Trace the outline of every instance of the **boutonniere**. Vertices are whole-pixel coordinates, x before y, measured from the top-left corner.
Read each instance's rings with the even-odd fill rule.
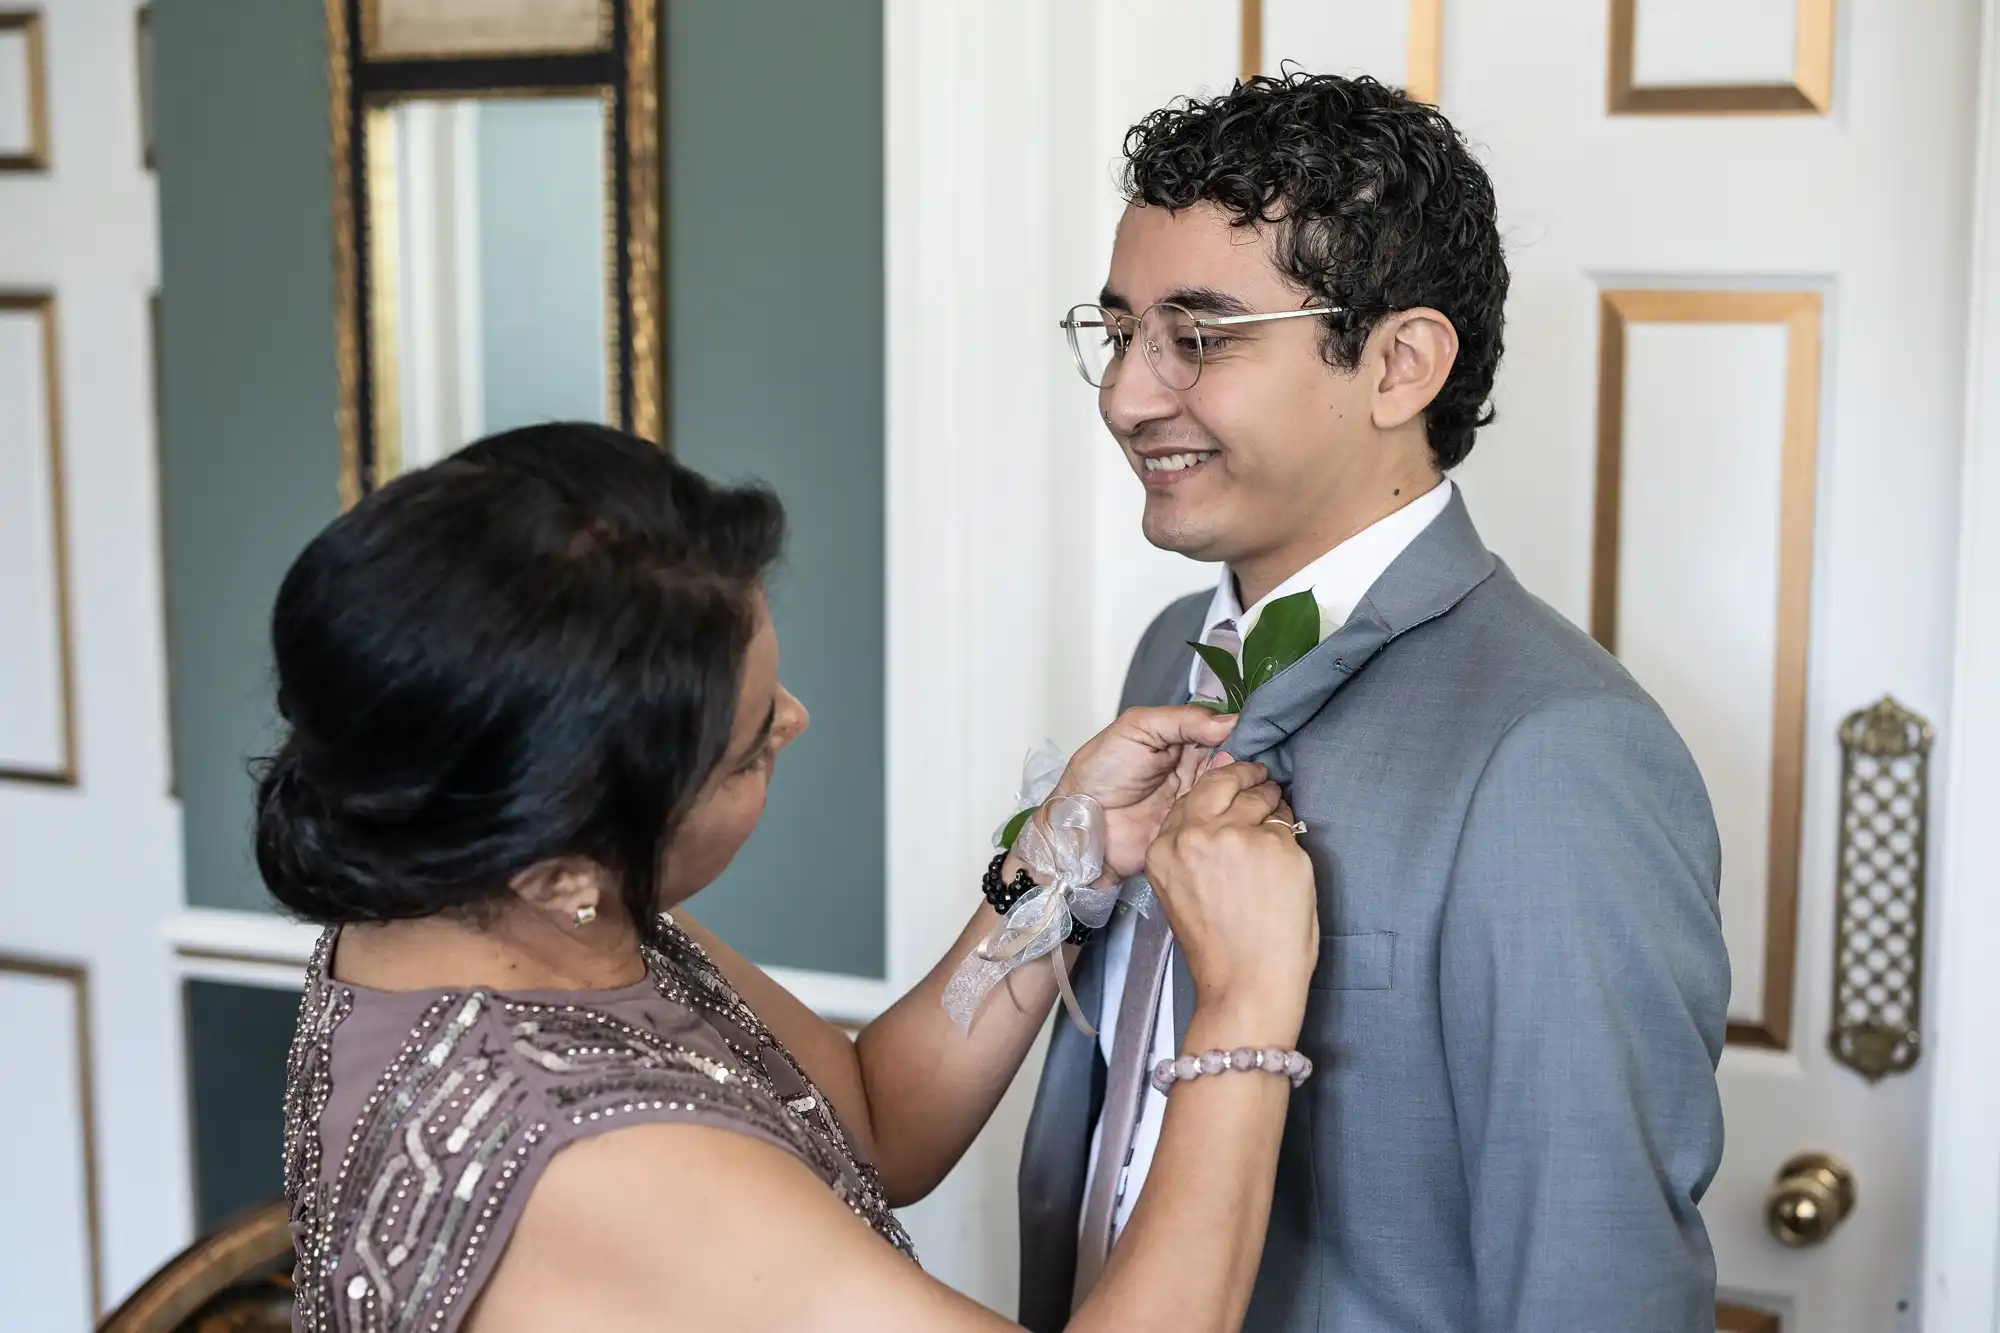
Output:
[[[1241,661],[1223,648],[1201,643],[1189,643],[1222,684],[1226,695],[1223,699],[1193,701],[1219,713],[1240,714],[1254,692],[1310,652],[1320,641],[1320,611],[1311,589],[1271,601],[1245,637]]]

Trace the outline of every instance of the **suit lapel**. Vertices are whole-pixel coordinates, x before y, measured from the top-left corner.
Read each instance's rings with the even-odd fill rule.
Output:
[[[1370,589],[1346,624],[1253,695],[1225,749],[1236,758],[1264,762],[1281,784],[1291,781],[1289,756],[1280,746],[1323,709],[1334,694],[1359,673],[1387,643],[1428,620],[1446,614],[1491,574],[1497,562],[1478,537],[1460,494],[1455,491],[1445,510],[1404,550]]]
[[[1265,763],[1281,785],[1292,781],[1289,748],[1282,743],[1319,713],[1333,696],[1397,636],[1450,611],[1493,572],[1497,562],[1478,536],[1460,494],[1456,490],[1447,506],[1380,577],[1346,623],[1303,658],[1259,689],[1252,697],[1224,749],[1237,758]],[[1172,957],[1176,1050],[1183,1050],[1195,1003],[1193,978],[1178,948]],[[1183,692],[1192,654],[1182,664]]]

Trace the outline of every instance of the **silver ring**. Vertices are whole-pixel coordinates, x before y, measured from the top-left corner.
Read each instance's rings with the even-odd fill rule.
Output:
[[[1288,828],[1296,835],[1304,835],[1308,830],[1304,821],[1286,821],[1279,817],[1274,816],[1262,821],[1267,824],[1277,824]]]

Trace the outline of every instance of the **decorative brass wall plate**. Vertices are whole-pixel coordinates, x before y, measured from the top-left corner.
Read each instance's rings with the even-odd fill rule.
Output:
[[[665,392],[659,0],[326,0],[331,108],[341,497],[344,507],[400,475],[491,431],[525,422],[494,407],[491,386],[509,384],[509,364],[493,359],[493,342],[503,334],[516,358],[527,340],[588,362],[564,387],[561,406],[535,405],[525,419],[590,416],[647,439],[662,438]],[[549,264],[480,257],[497,232],[518,248],[526,215],[545,203],[565,245],[533,252]],[[532,121],[537,135],[581,125],[582,142],[560,141],[539,164],[500,151],[487,135]],[[556,271],[590,270],[550,296],[583,324],[545,324],[523,309]],[[550,162],[566,169],[581,164],[592,183],[539,186]]]
[[[1886,696],[1871,707],[1852,713],[1841,726],[1842,772],[1834,948],[1834,989],[1829,1046],[1835,1058],[1873,1082],[1891,1073],[1906,1073],[1919,1060],[1929,769],[1933,730],[1926,720]]]

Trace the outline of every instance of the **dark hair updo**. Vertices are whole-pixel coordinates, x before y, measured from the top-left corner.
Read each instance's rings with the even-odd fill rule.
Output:
[[[756,589],[783,545],[784,511],[768,489],[717,487],[649,443],[597,425],[555,423],[496,435],[373,493],[317,536],[286,573],[271,620],[280,713],[290,733],[258,775],[256,858],[271,893],[297,916],[327,924],[422,917],[500,899],[515,874],[550,857],[584,856],[614,873],[634,922],[656,911],[658,868],[675,824],[727,751],[746,648],[756,629]]]

